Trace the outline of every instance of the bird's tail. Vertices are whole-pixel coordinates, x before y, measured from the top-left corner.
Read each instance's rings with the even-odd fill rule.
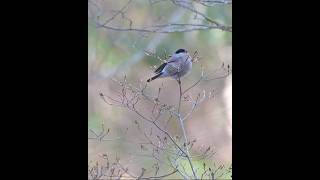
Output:
[[[162,75],[162,72],[158,74],[147,80],[147,82],[149,82],[155,79],[156,79]]]

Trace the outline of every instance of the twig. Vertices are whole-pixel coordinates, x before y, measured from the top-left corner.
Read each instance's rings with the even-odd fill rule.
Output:
[[[184,140],[184,142],[186,149],[186,154],[187,152],[186,156],[188,160],[190,166],[192,170],[193,175],[195,179],[198,179],[195,172],[192,162],[190,158],[190,156],[187,144],[188,143],[188,139],[187,138],[185,129],[183,119],[181,117],[180,110],[181,104],[182,92],[180,76],[178,76],[179,93],[179,98],[178,115],[180,124],[183,134],[185,142]]]
[[[112,21],[113,20],[120,14],[124,14],[124,11],[129,5],[132,1],[133,0],[129,0],[122,8],[115,13],[112,17],[108,19],[103,23],[100,25],[105,25]],[[131,23],[129,24],[132,24],[132,22],[133,21],[129,20]]]
[[[158,179],[163,178],[174,174],[179,171],[175,169],[173,172],[163,175],[159,176],[155,176],[140,178],[141,179]]]
[[[230,0],[194,0],[194,2],[198,3],[204,6],[211,7],[215,6],[216,5],[226,5],[224,4],[231,5],[232,3],[232,1]]]
[[[181,112],[181,107],[182,95],[189,90],[194,87],[203,80],[213,80],[204,75],[204,71],[202,71],[200,79],[194,84],[190,87],[183,91],[182,90],[182,86],[180,78],[177,80],[179,85],[179,100],[178,107],[171,106],[161,103],[159,99],[161,89],[160,87],[156,96],[152,96],[145,93],[145,89],[147,88],[147,84],[140,84],[140,88],[134,86],[128,83],[126,77],[121,81],[114,80],[121,86],[121,91],[117,91],[119,98],[112,98],[104,95],[100,93],[101,98],[109,105],[118,105],[134,112],[141,118],[146,121],[150,123],[154,126],[160,131],[165,134],[172,143],[168,144],[166,141],[162,141],[162,138],[158,138],[159,143],[154,143],[152,138],[151,140],[145,132],[144,134],[148,142],[147,144],[155,147],[152,152],[153,157],[156,159],[159,154],[158,150],[165,151],[165,148],[169,148],[168,150],[174,147],[177,153],[169,152],[169,156],[175,157],[175,164],[177,164],[175,168],[175,173],[178,171],[183,178],[188,179],[193,175],[193,179],[198,179],[195,169],[191,160],[194,156],[190,156],[189,149],[191,149],[193,144],[189,142],[184,124],[184,120],[190,117],[197,105],[205,99],[206,95],[205,90],[203,93],[199,93],[195,100],[190,96],[189,102],[192,102],[192,108],[190,112],[184,117],[182,117]],[[164,129],[158,124],[158,120],[160,116],[164,111],[170,113],[171,117],[173,114],[178,117],[184,138],[183,146],[178,143],[177,139],[170,135],[169,132]],[[146,116],[142,113],[136,107],[141,104],[139,102],[144,99],[148,102],[151,102],[153,108],[151,117]],[[143,179],[150,178],[152,179],[157,177],[142,177],[145,173],[143,170],[139,176],[135,176],[131,178]],[[187,166],[190,165],[192,173],[189,178],[188,172],[182,172],[185,171],[183,166]],[[176,162],[181,158],[186,158],[188,161],[184,163],[182,162]],[[170,175],[170,173],[167,175],[159,176],[159,178],[165,177]],[[207,156],[207,152],[200,156],[203,157]],[[93,132],[96,136],[100,136],[97,133]],[[228,64],[228,76],[230,68]],[[118,175],[116,173],[111,175]],[[180,166],[178,169],[179,164]]]
[[[149,33],[170,33],[183,32],[187,32],[203,30],[219,29],[224,31],[231,32],[232,32],[232,28],[230,27],[225,27],[221,25],[217,25],[201,24],[180,24],[177,23],[173,24],[157,25],[151,26],[138,28],[134,28],[130,27],[129,28],[115,27],[101,24],[96,26],[98,27],[96,28],[104,28],[109,30],[120,31],[131,31]]]
[[[221,79],[228,77],[231,73],[231,70],[230,65],[228,65],[226,70],[224,67],[224,63],[222,67],[222,68],[217,69],[211,73],[209,74],[212,74],[216,72],[221,69],[225,71],[227,71],[224,75],[217,77],[209,78],[207,74],[206,76],[202,66],[201,65],[202,72],[201,70],[201,75],[199,79],[189,87],[185,90],[184,90],[182,94],[184,94],[197,85],[202,81],[211,81]]]
[[[232,26],[225,26],[220,24],[204,14],[204,13],[197,11],[197,10],[186,5],[181,3],[177,3],[180,1],[172,0],[170,1],[175,5],[190,11],[191,12],[196,13],[194,14],[202,16],[206,21],[208,21],[210,23],[215,24],[217,28],[222,30],[232,32]]]

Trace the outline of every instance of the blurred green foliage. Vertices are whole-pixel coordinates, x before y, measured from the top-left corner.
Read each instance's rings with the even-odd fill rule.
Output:
[[[102,116],[97,113],[90,113],[88,119],[89,119],[88,123],[88,127],[94,131],[97,132],[101,130],[101,128]]]

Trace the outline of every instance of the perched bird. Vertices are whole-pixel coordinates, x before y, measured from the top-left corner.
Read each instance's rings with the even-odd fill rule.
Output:
[[[167,77],[171,77],[177,80],[184,76],[190,72],[192,68],[192,58],[189,54],[185,49],[179,49],[169,58],[168,62],[164,63],[157,68],[157,69],[153,72],[157,74],[146,81],[149,82],[155,79],[160,78]]]

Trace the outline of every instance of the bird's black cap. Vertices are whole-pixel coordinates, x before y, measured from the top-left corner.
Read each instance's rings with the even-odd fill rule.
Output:
[[[179,49],[174,53],[177,54],[185,52],[188,52],[184,49]]]

